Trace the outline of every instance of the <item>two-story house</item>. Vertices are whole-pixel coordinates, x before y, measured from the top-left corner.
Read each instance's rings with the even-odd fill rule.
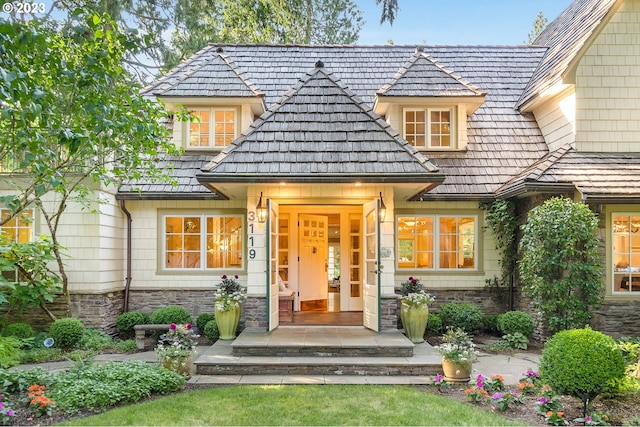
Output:
[[[542,33],[533,46],[364,46],[210,45],[146,88],[144,93],[174,108],[185,106],[198,120],[171,123],[174,143],[185,151],[181,157],[168,160],[180,185],[129,183],[108,196],[112,202],[103,213],[85,215],[89,236],[72,239],[70,269],[76,316],[109,330],[121,308],[148,312],[165,305],[183,305],[194,314],[213,310],[213,289],[222,274],[237,274],[249,293],[243,312],[244,325],[273,329],[296,314],[321,310],[333,313],[330,324],[359,324],[376,331],[397,327],[397,285],[411,276],[419,277],[440,302],[467,300],[477,304],[487,313],[499,310],[488,295],[484,282],[500,275],[499,257],[479,203],[515,197],[521,206],[533,206],[548,196],[565,195],[586,203],[600,215],[606,303],[594,321],[597,328],[612,334],[637,334],[640,330],[637,306],[640,302],[640,0],[576,0]],[[107,258],[87,259],[86,240],[109,253]]]

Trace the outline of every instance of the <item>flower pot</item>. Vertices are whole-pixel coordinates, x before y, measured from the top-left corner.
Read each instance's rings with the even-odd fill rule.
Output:
[[[225,340],[232,340],[236,338],[236,332],[239,322],[241,311],[240,307],[236,308],[232,308],[226,311],[221,311],[216,308],[214,310],[214,314],[220,335],[218,339]]]
[[[400,313],[401,320],[404,328],[405,335],[414,343],[420,343],[424,342],[424,336],[427,324],[429,311],[426,304],[414,306],[402,303]]]
[[[472,368],[472,361],[462,362],[454,362],[447,360],[443,357],[442,364],[444,375],[446,380],[452,382],[468,382],[470,379]]]
[[[189,376],[191,371],[193,359],[191,355],[187,357],[173,358],[167,358],[162,361],[162,364],[165,369],[172,370],[184,375]]]

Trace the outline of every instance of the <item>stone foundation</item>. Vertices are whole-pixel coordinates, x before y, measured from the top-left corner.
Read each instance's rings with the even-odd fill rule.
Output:
[[[267,323],[266,314],[267,312],[266,297],[258,295],[248,295],[244,305],[240,321],[241,331],[244,327],[261,328],[267,328]]]
[[[397,295],[392,295],[388,296],[381,296],[380,318],[381,330],[398,329],[399,305],[399,300]]]
[[[190,312],[195,321],[198,316],[203,313],[208,313],[213,314],[215,298],[214,298],[214,290],[141,290],[134,289],[129,292],[129,311],[138,311],[143,313],[150,314],[157,309],[168,306],[179,306],[184,308]]]

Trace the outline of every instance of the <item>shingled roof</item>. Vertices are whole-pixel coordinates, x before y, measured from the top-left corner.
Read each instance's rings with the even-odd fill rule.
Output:
[[[318,61],[315,67],[253,124],[248,132],[236,140],[202,169],[203,173],[196,175],[199,181],[214,186],[216,182],[278,182],[284,180],[291,182],[353,182],[354,178],[364,182],[387,182],[440,183],[444,178],[432,163],[405,140],[345,86]]]
[[[640,202],[640,158],[636,154],[614,153],[584,153],[575,151],[571,146],[566,145],[549,154],[508,183],[496,193],[501,197],[505,198],[531,191],[543,191],[547,192],[577,189],[582,195],[583,201],[587,202],[610,203],[618,203],[623,202],[636,203]]]
[[[481,90],[462,80],[459,76],[454,75],[452,71],[446,69],[427,54],[423,53],[422,48],[417,48],[415,53],[411,57],[408,62],[403,65],[390,82],[386,84],[376,92],[378,96],[401,96],[424,97],[452,97],[456,96],[471,97],[480,97],[485,95]]]
[[[547,49],[534,46],[423,46],[424,53],[443,67],[486,92],[484,101],[478,110],[467,119],[468,143],[464,151],[428,152],[429,160],[440,168],[440,173],[446,176],[446,181],[428,193],[422,198],[478,200],[491,200],[499,187],[548,153],[548,148],[533,116],[515,111],[515,105]],[[212,44],[162,78],[145,89],[147,95],[153,94],[161,87],[168,87],[218,55],[220,46],[233,64],[265,93],[265,104],[272,105],[300,81],[319,59],[326,69],[368,107],[374,104],[376,92],[392,79],[415,54],[416,46],[390,46],[228,45]],[[255,154],[255,163],[281,155],[277,150]],[[244,166],[249,172],[254,166],[248,163]],[[271,147],[280,147],[274,141]]]
[[[146,93],[164,97],[263,97],[264,93],[260,91],[258,87],[247,78],[244,72],[238,69],[228,56],[223,54],[223,50],[219,47],[208,60],[184,72],[177,79],[164,79],[151,90],[146,91]]]
[[[611,11],[617,0],[575,0],[553,21],[547,26],[534,42],[535,45],[546,46],[549,50],[532,76],[531,80],[523,92],[517,104],[518,109],[531,101],[545,90],[562,81],[564,74],[594,34],[600,24]]]

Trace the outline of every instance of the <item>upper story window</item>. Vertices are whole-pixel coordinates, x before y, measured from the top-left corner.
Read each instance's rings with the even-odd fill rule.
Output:
[[[403,215],[397,218],[397,233],[398,269],[463,270],[472,270],[477,268],[477,251],[476,244],[478,240],[477,217],[468,215],[437,215],[407,216]]]
[[[612,232],[613,260],[613,292],[632,292],[636,293],[640,292],[640,213],[630,214],[614,213],[612,219],[613,228]]]
[[[165,270],[187,270],[238,269],[242,268],[243,238],[243,217],[239,215],[232,215],[226,216],[190,214],[188,215],[165,215],[163,219],[164,231],[164,241],[163,254]]]
[[[236,138],[237,120],[237,113],[236,109],[221,108],[208,108],[204,109],[196,109],[190,113],[199,119],[197,121],[193,121],[188,124],[187,149],[212,148],[222,148],[227,146]]]
[[[449,149],[456,148],[454,141],[453,124],[453,109],[426,108],[428,109],[404,109],[404,129],[405,139],[417,148],[444,149]]]

